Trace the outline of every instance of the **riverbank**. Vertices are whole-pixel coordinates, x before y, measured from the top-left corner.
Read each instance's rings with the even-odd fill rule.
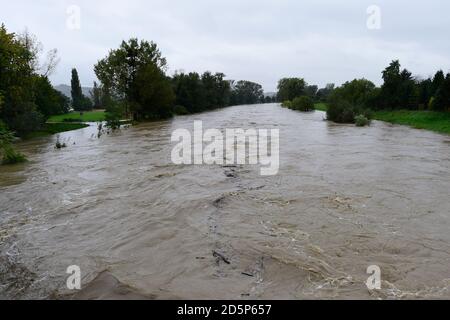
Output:
[[[394,124],[405,125],[418,129],[423,129],[439,133],[450,134],[450,113],[441,112],[423,111],[397,110],[395,111],[382,111],[374,112],[373,119],[375,120],[382,121]],[[327,106],[324,102],[315,104],[316,110],[327,112]]]
[[[374,113],[374,119],[391,123],[396,124],[407,125],[417,129],[424,129],[440,133],[450,134],[450,113],[439,112],[423,111],[418,111],[400,110],[398,111],[380,111]]]
[[[103,110],[97,110],[93,111],[81,113],[79,112],[74,112],[67,114],[53,116],[48,119],[47,123],[77,122],[81,123],[86,122],[101,122],[106,121],[106,112]]]
[[[28,139],[30,139],[38,137],[46,136],[76,130],[82,129],[88,127],[89,125],[82,123],[46,123],[42,128],[42,129],[28,134],[23,138]]]
[[[106,112],[103,110],[93,110],[95,111],[83,112],[85,113],[76,112],[60,115],[51,116],[44,125],[41,130],[29,133],[23,138],[29,139],[61,133],[85,128],[89,126],[89,125],[85,123],[92,122],[101,122],[106,121]]]

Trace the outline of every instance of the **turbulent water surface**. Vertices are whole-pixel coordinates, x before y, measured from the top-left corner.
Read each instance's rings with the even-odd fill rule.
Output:
[[[81,266],[84,290],[76,296],[83,298],[136,297],[150,298],[247,299],[386,298],[450,298],[450,137],[428,132],[376,122],[369,129],[325,123],[323,113],[297,113],[271,104],[234,107],[200,115],[181,117],[165,122],[143,124],[98,138],[96,126],[60,135],[69,147],[55,151],[55,136],[21,143],[18,147],[31,161],[23,165],[0,168],[0,298],[61,298],[72,293],[66,289],[67,266]],[[176,166],[171,163],[171,133],[177,128],[193,129],[193,120],[202,120],[207,128],[255,128],[280,130],[281,154],[280,173],[275,176],[262,177],[258,166]],[[382,290],[370,292],[365,284],[367,267],[378,264],[382,271]]]

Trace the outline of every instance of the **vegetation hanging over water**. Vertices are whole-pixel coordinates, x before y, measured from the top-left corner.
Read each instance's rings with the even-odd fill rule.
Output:
[[[446,116],[450,110],[450,73],[445,75],[443,71],[438,71],[434,77],[426,79],[415,78],[408,70],[402,69],[399,61],[395,59],[382,73],[384,83],[380,88],[367,79],[358,79],[348,82],[337,88],[331,83],[324,88],[316,91],[314,86],[308,86],[302,78],[292,78],[280,80],[278,88],[278,100],[283,101],[283,106],[296,110],[293,106],[294,99],[306,96],[312,98],[319,108],[327,111],[328,120],[339,123],[355,123],[359,126],[369,125],[375,111],[377,119],[402,124],[409,124],[415,127],[429,129],[440,132],[447,132],[446,128],[450,125]],[[398,112],[401,110],[408,110],[412,112]]]
[[[46,120],[50,115],[67,113],[69,108],[69,99],[54,89],[47,78],[56,67],[57,61],[56,50],[52,50],[43,64],[39,64],[41,50],[41,46],[34,36],[27,32],[20,34],[9,33],[3,24],[0,28],[0,119],[13,131],[22,136],[33,131],[41,129]]]
[[[0,148],[1,164],[14,164],[26,161],[25,156],[15,150],[12,145],[14,139],[14,135],[9,131],[4,123],[0,119]]]
[[[225,80],[224,73],[178,73],[171,77],[167,75],[167,62],[155,43],[132,38],[128,41],[123,41],[118,49],[113,50],[96,64],[94,70],[101,84],[95,82],[89,98],[83,94],[77,70],[73,67],[71,77],[71,99],[54,89],[48,78],[59,62],[56,49],[49,51],[44,63],[40,64],[42,47],[35,37],[27,31],[22,34],[9,33],[3,24],[0,28],[0,120],[4,122],[2,130],[10,136],[13,132],[21,137],[31,137],[49,133],[56,133],[84,127],[86,125],[70,122],[105,121],[110,128],[120,127],[121,119],[146,120],[155,120],[168,118],[176,114],[190,114],[238,104],[250,104],[273,101],[265,96],[261,85],[248,81],[237,81]],[[14,158],[13,149],[9,147],[2,147],[3,153],[10,155],[9,159]],[[89,112],[94,108],[103,108],[108,112],[94,112]],[[72,109],[77,112],[69,114]]]
[[[175,114],[183,114],[196,113],[239,104],[252,104],[264,102],[265,98],[261,85],[248,81],[227,81],[223,73],[216,73],[206,72],[201,75],[195,72],[188,73],[178,72],[172,77],[166,76],[167,62],[155,43],[131,38],[128,42],[124,41],[118,49],[111,51],[107,57],[99,61],[95,67],[95,72],[101,83],[102,90],[108,92],[110,99],[110,105],[105,105],[106,109],[122,106],[125,115],[135,120],[151,120],[168,118]]]

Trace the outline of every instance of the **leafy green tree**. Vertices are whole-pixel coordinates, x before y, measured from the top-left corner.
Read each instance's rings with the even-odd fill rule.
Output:
[[[420,97],[420,90],[416,82],[413,78],[411,72],[405,69],[401,70],[401,66],[399,61],[395,59],[383,72],[383,77],[384,83],[381,88],[379,99],[379,107],[386,109],[400,109],[404,108],[413,109],[418,109]]]
[[[77,70],[74,68],[73,70],[72,68],[71,86],[71,90],[72,104],[75,111],[84,111],[85,109],[84,103],[85,103],[79,78]]]
[[[201,76],[197,73],[193,72],[188,74],[177,72],[172,79],[172,85],[176,98],[176,105],[184,107],[188,113],[194,113],[226,107],[231,103],[231,87],[230,82],[225,80],[225,75],[222,73],[216,73],[206,72]]]
[[[341,87],[336,88],[333,92],[330,97],[331,100],[344,100],[352,104],[367,108],[371,107],[374,100],[377,94],[376,88],[375,84],[368,80],[364,79],[356,79],[352,81],[344,83]]]
[[[306,94],[305,90],[307,85],[304,79],[300,78],[284,78],[279,81],[278,86],[278,93],[277,95],[278,101],[292,101],[294,98],[302,96]]]
[[[335,84],[327,84],[325,88],[323,88],[319,89],[316,95],[316,97],[317,101],[324,102],[326,102],[334,90],[335,88]]]
[[[169,116],[174,98],[171,86],[169,80],[165,75],[167,64],[156,44],[152,42],[142,41],[139,42],[138,39],[131,39],[127,42],[123,41],[119,48],[110,52],[108,56],[98,62],[95,66],[95,72],[103,87],[108,88],[109,95],[120,101],[124,104],[126,114],[132,114],[135,119],[148,118],[163,118]]]
[[[364,79],[356,79],[350,82],[347,82],[333,91],[329,97],[328,101],[327,116],[328,120],[340,123],[355,123],[356,117],[361,115],[369,119],[371,115],[369,110],[375,103],[379,95],[379,91],[371,81]]]
[[[294,99],[291,103],[290,108],[294,110],[305,112],[309,112],[315,110],[314,100],[309,96],[302,96]]]
[[[235,83],[232,89],[233,100],[232,100],[234,105],[255,104],[264,102],[264,92],[262,87],[260,84],[248,81],[243,80]]]
[[[423,110],[427,108],[431,100],[435,93],[433,90],[433,84],[432,79],[429,78],[424,80],[418,81],[419,99],[418,97],[419,104],[419,108]]]
[[[34,87],[36,93],[35,98],[35,103],[39,112],[46,118],[52,115],[64,114],[69,112],[70,106],[70,100],[61,93],[54,89],[50,82],[48,78],[44,76],[35,76]]]
[[[206,96],[201,77],[198,73],[192,72],[188,74],[180,73],[176,73],[172,79],[172,83],[174,92],[176,97],[176,105],[182,106],[190,113],[195,113],[200,112],[206,110],[207,106]]]
[[[327,114],[327,119],[334,122],[339,123],[355,123],[358,116],[363,116],[370,121],[371,117],[371,113],[370,110],[357,105],[355,105],[346,100],[340,99],[333,99],[328,103]]]
[[[23,123],[27,114],[36,111],[36,106],[33,101],[34,97],[33,86],[33,78],[34,72],[31,61],[33,56],[14,33],[8,33],[5,26],[3,24],[0,28],[0,94],[2,97],[2,106],[0,110],[0,118],[7,123],[9,127],[20,134],[25,133],[22,130],[28,131],[26,127],[26,123]],[[33,127],[39,119],[32,119]]]
[[[318,91],[318,86],[316,85],[307,85],[305,89],[305,95],[309,97],[314,100],[316,100]]]
[[[93,103],[93,107],[97,109],[101,108],[102,104],[101,102],[102,96],[101,88],[98,85],[96,81],[94,81],[93,88],[91,92],[91,99]]]
[[[213,109],[225,107],[229,104],[230,92],[230,87],[229,82],[224,80],[225,76],[223,73],[219,73],[213,74],[210,72],[206,72],[201,76],[203,90],[205,95],[206,105],[207,109]]]
[[[436,93],[432,105],[432,109],[436,111],[450,111],[450,74],[449,72],[441,84]]]
[[[140,68],[135,80],[136,92],[134,93],[136,101],[133,105],[134,118],[137,120],[150,120],[165,119],[172,116],[172,109],[175,99],[175,97],[168,78],[167,78],[162,70],[155,64],[149,64]]]
[[[441,70],[439,70],[435,75],[433,78],[432,83],[432,85],[433,97],[441,87],[445,80],[445,75],[443,71]]]

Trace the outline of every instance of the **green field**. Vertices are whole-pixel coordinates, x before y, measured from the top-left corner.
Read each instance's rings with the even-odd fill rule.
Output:
[[[450,134],[450,113],[441,112],[419,111],[400,110],[398,111],[383,111],[375,112],[374,119],[391,123],[396,124],[407,125],[419,129],[424,129],[440,133]]]
[[[50,123],[74,122],[98,122],[105,121],[106,112],[102,111],[92,111],[90,112],[84,112],[82,115],[78,112],[73,112],[68,114],[53,116],[49,118],[47,122]]]
[[[315,109],[319,111],[327,111],[327,105],[324,103],[316,103],[315,105]]]
[[[379,111],[374,113],[374,119],[394,124],[407,125],[419,129],[423,129],[446,134],[450,134],[450,113],[446,112],[417,111],[404,110],[398,110],[394,111]],[[316,110],[326,111],[328,106],[324,103],[315,104]]]
[[[81,129],[87,127],[88,127],[88,125],[80,123],[46,123],[42,129],[38,131],[33,132],[25,136],[25,139],[30,139],[38,137],[46,136],[64,132]]]

